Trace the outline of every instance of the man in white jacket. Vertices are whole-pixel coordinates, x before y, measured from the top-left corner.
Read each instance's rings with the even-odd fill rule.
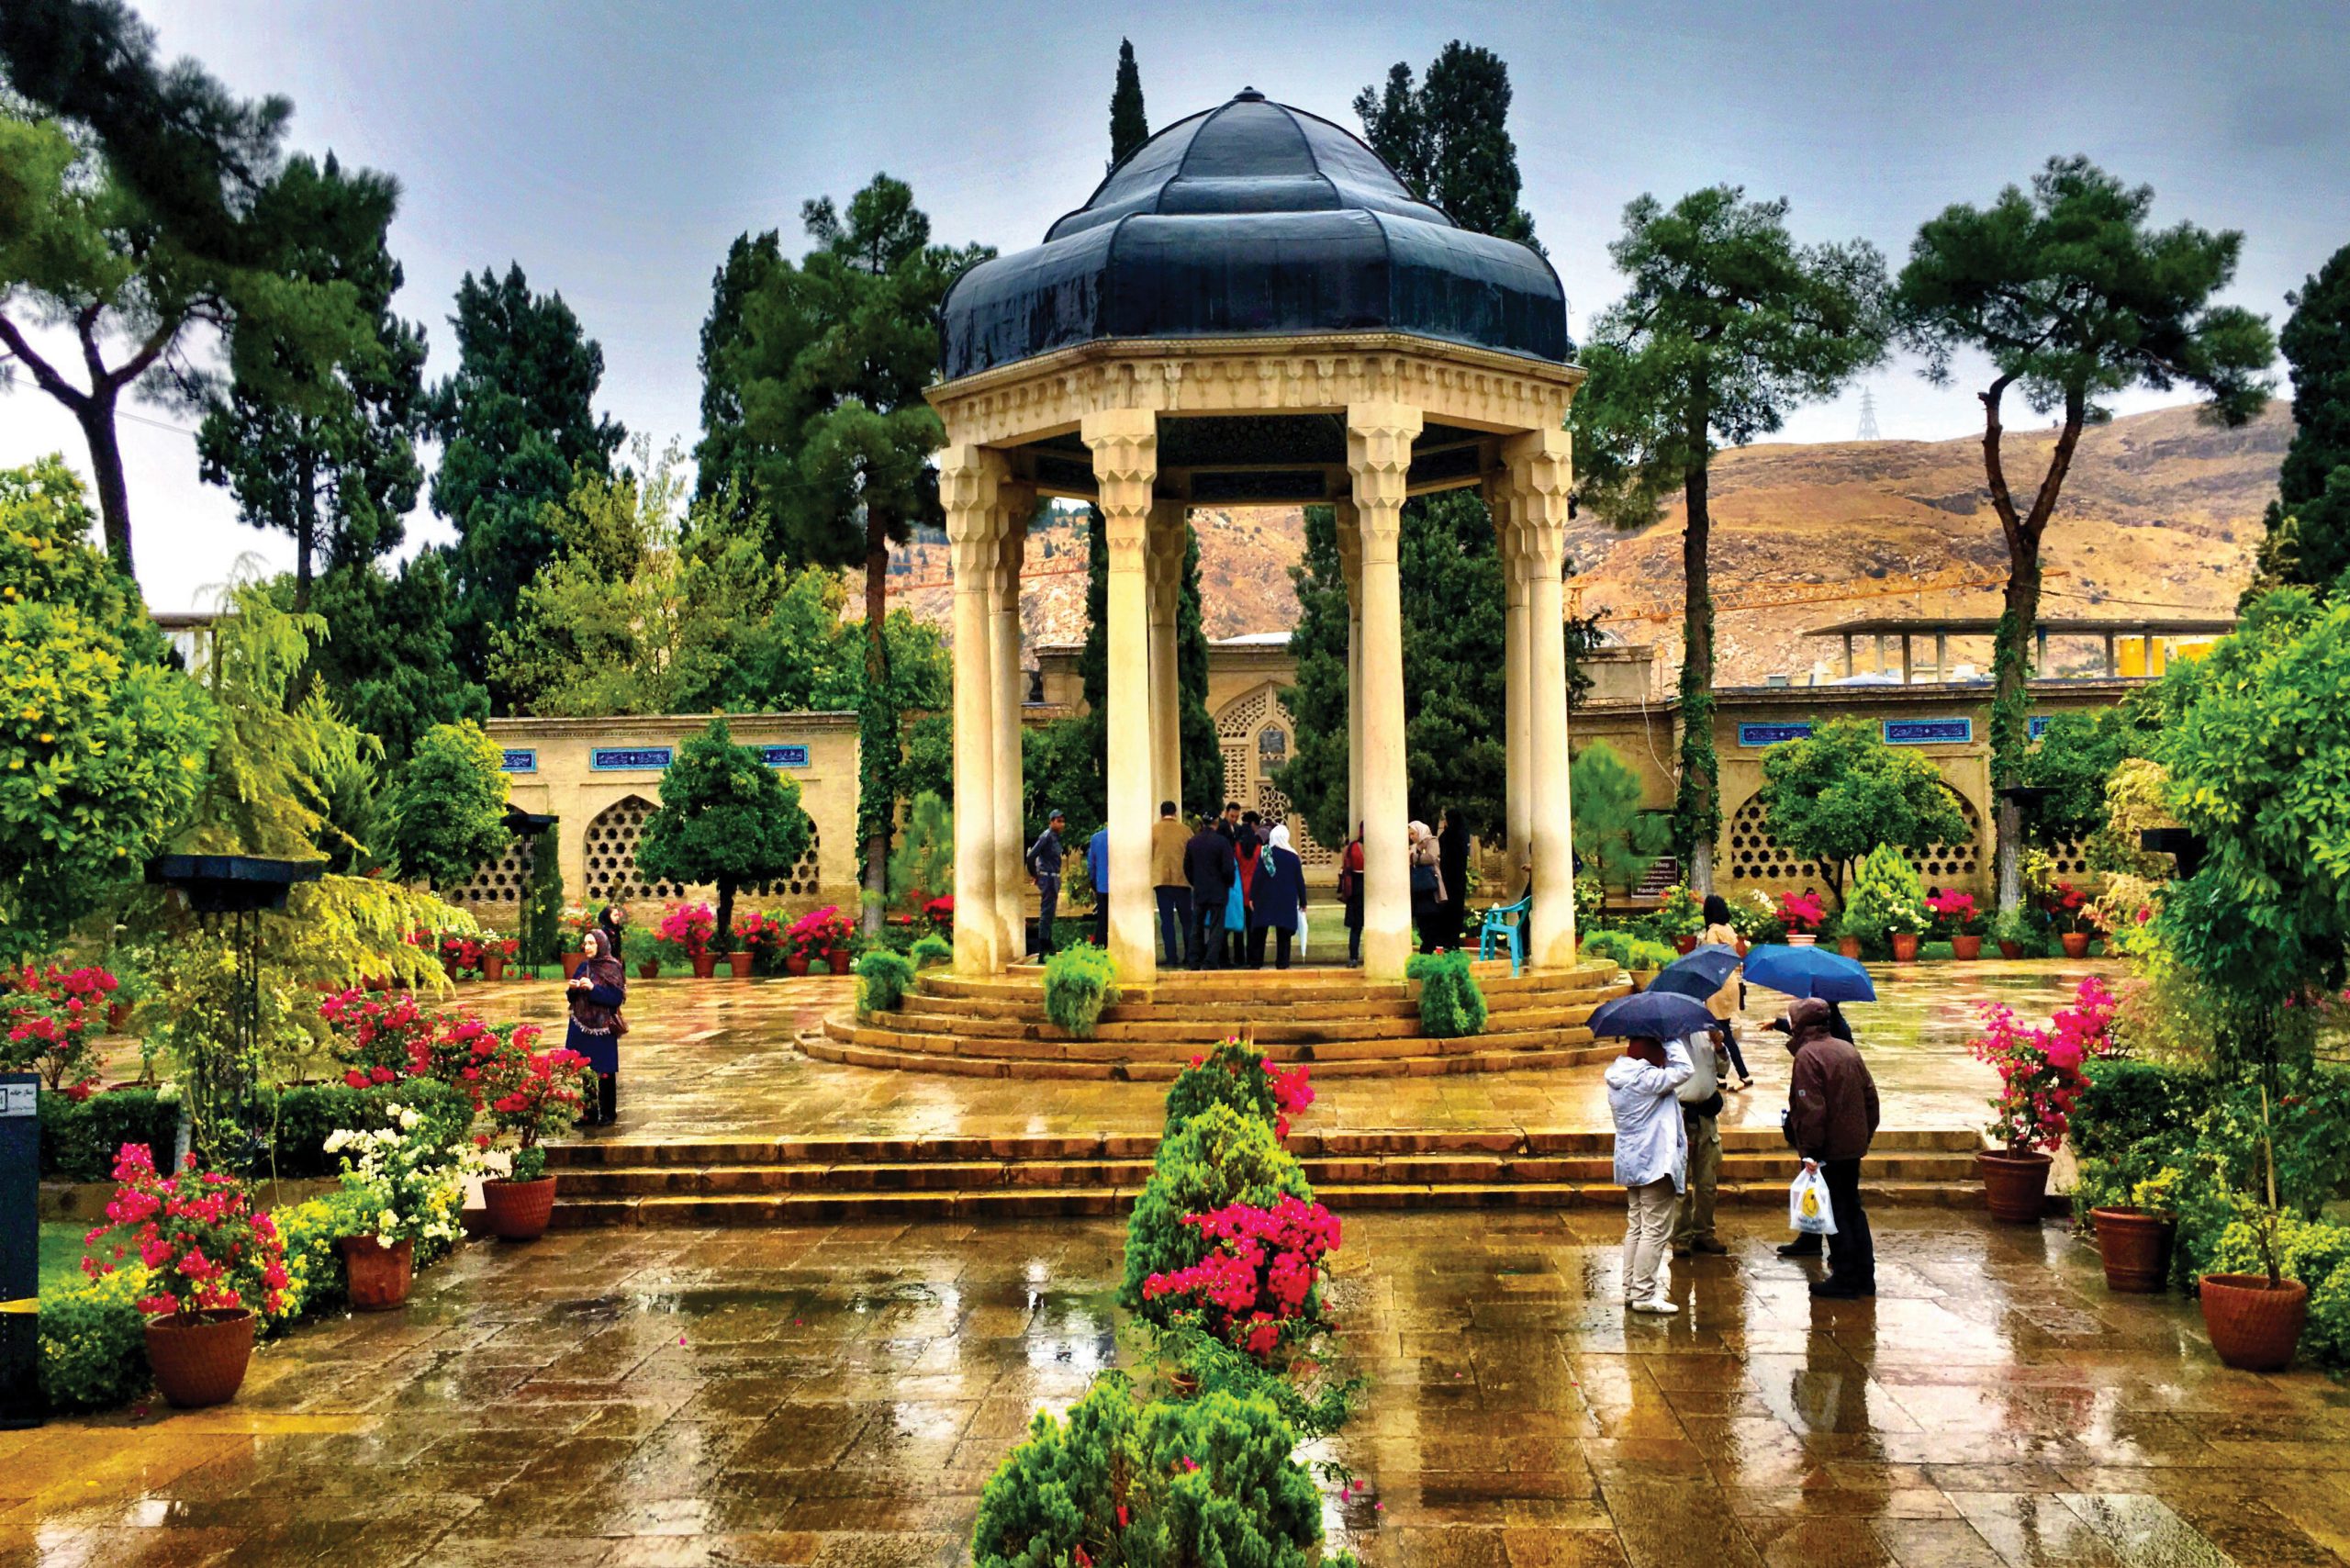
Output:
[[[1610,1064],[1604,1077],[1616,1131],[1614,1176],[1628,1193],[1628,1224],[1624,1245],[1623,1279],[1627,1304],[1633,1311],[1668,1316],[1678,1310],[1657,1288],[1656,1275],[1675,1216],[1680,1191],[1685,1185],[1688,1150],[1683,1114],[1675,1092],[1695,1070],[1689,1052],[1682,1041],[1636,1037],[1628,1042],[1625,1054]]]

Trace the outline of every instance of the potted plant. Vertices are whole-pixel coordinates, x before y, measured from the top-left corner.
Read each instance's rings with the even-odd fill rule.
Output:
[[[665,959],[682,961],[682,949],[673,951],[673,945],[663,938],[657,932],[632,924],[624,928],[621,938],[622,956],[624,962],[634,967],[640,979],[650,980],[657,978]]]
[[[134,1250],[147,1271],[149,1293],[137,1303],[146,1315],[145,1343],[156,1383],[168,1403],[182,1409],[218,1405],[233,1397],[245,1376],[252,1348],[256,1312],[279,1312],[288,1282],[281,1240],[271,1216],[254,1210],[245,1187],[226,1173],[198,1170],[193,1154],[181,1172],[169,1178],[157,1171],[145,1144],[125,1143],[113,1173],[118,1189],[106,1209],[110,1223],[89,1231],[84,1268],[93,1276],[106,1273]]]
[[[1625,962],[1636,990],[1646,991],[1660,972],[1672,962],[1675,956],[1672,949],[1660,942],[1637,937],[1630,940]]]
[[[0,972],[0,984],[7,988],[0,999],[0,1066],[39,1073],[44,1087],[78,1102],[87,1098],[99,1082],[100,1056],[95,1040],[118,981],[109,971],[91,966],[69,970],[54,964]]]
[[[443,1145],[416,1108],[386,1103],[390,1126],[374,1130],[337,1129],[324,1142],[325,1150],[341,1158],[341,1186],[357,1213],[372,1220],[369,1229],[337,1240],[345,1262],[351,1305],[358,1311],[390,1310],[405,1303],[412,1284],[415,1246],[419,1240],[453,1242],[458,1234],[464,1178],[470,1167],[477,1174],[481,1166],[473,1144]]]
[[[2009,960],[2025,957],[2027,946],[2037,942],[2038,936],[2029,918],[2021,909],[2004,910],[1992,920],[1990,931],[2002,957]]]
[[[1786,943],[1791,946],[1809,946],[1816,943],[1826,920],[1823,901],[1815,891],[1781,893],[1776,909],[1776,920],[1785,928]]]
[[[2259,1144],[2265,1186],[2265,1202],[2255,1203],[2236,1193],[2230,1197],[2242,1223],[2248,1226],[2266,1274],[2205,1273],[2199,1278],[2198,1294],[2209,1338],[2221,1363],[2243,1371],[2277,1372],[2289,1364],[2306,1323],[2309,1303],[2306,1282],[2286,1277],[2280,1269],[2278,1232],[2281,1223],[2267,1089],[2262,1085]]]
[[[1682,882],[1667,890],[1651,922],[1659,936],[1670,942],[1678,954],[1684,955],[1692,951],[1704,929],[1703,899]]]
[[[1970,1054],[1998,1070],[2001,1092],[1988,1102],[1996,1114],[1986,1130],[2002,1147],[1978,1152],[1978,1169],[1985,1179],[1987,1205],[1996,1218],[2013,1223],[2039,1223],[2045,1208],[2045,1191],[2053,1152],[2063,1142],[2074,1106],[2087,1083],[2081,1068],[2089,1056],[2110,1050],[2109,1030],[2117,1000],[2094,975],[2084,979],[2072,1006],[2056,1013],[2047,1029],[2023,1027],[2010,1008],[1992,1002],[1980,1004],[1986,1033],[1970,1043]]]
[[[503,980],[508,964],[515,958],[520,946],[518,939],[492,935],[484,938],[481,944],[480,963],[483,979],[487,981],[498,981]]]
[[[1920,905],[1904,901],[1894,901],[1886,911],[1886,933],[1891,946],[1894,962],[1909,963],[1917,960],[1920,940],[1930,923],[1929,914]]]
[[[1982,920],[1973,895],[1964,891],[1953,890],[1928,895],[1926,902],[1937,935],[1950,941],[1954,959],[1970,960],[1979,958],[1983,937]]]
[[[2091,934],[2086,894],[2068,881],[2058,881],[2046,896],[2046,908],[2065,958],[2077,959],[2086,957]]]
[[[484,1182],[484,1202],[491,1229],[503,1240],[528,1241],[543,1235],[551,1217],[557,1180],[547,1172],[543,1137],[563,1133],[576,1124],[582,1097],[582,1075],[586,1058],[565,1048],[536,1053],[528,1047],[532,1033],[518,1027],[511,1038],[497,1042],[487,1057],[482,1078],[483,1114],[493,1130],[486,1168],[496,1173]]]
[[[735,924],[737,948],[743,954],[749,973],[772,974],[779,968],[786,939],[786,922],[771,913],[753,910],[738,915]]]
[[[2182,1173],[2166,1166],[2151,1176],[2130,1184],[2127,1204],[2091,1208],[2091,1218],[2108,1288],[2121,1294],[2153,1294],[2162,1290],[2168,1276],[2169,1260],[2176,1226],[2172,1193]]]
[[[560,978],[568,979],[587,958],[587,933],[595,924],[602,906],[599,905],[566,905],[560,917],[559,924],[563,938]]]
[[[827,905],[801,916],[786,931],[786,969],[791,975],[805,975],[812,959],[822,956],[835,974],[845,970],[845,956],[853,943],[854,923],[835,905]]]
[[[710,980],[714,974],[718,956],[713,942],[716,930],[715,914],[708,904],[697,903],[674,906],[664,915],[655,934],[671,947],[667,950],[682,953],[697,979]]]
[[[1830,924],[1830,933],[1833,937],[1838,951],[1845,958],[1856,959],[1861,958],[1864,941],[1881,934],[1873,922],[1864,913],[1848,907],[1839,913]]]

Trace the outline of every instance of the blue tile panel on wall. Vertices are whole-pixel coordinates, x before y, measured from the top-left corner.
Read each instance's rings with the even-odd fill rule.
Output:
[[[1742,748],[1760,748],[1787,741],[1808,738],[1813,731],[1813,725],[1807,722],[1775,723],[1740,723],[1738,728],[1738,744]]]
[[[1883,739],[1890,745],[1930,745],[1971,744],[1973,737],[1972,718],[1923,720],[1887,720],[1883,722]]]
[[[671,746],[643,746],[640,747],[599,747],[591,749],[590,768],[596,771],[637,770],[663,770],[670,765],[675,751]]]
[[[500,769],[508,773],[532,773],[537,770],[536,753],[534,749],[523,748],[502,748]]]

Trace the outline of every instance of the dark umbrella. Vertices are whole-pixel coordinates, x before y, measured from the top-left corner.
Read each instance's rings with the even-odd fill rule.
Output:
[[[1685,996],[1651,991],[1618,998],[1605,1003],[1593,1014],[1588,1025],[1595,1036],[1642,1036],[1662,1039],[1683,1037],[1707,1030],[1715,1022],[1706,1006]]]
[[[1818,947],[1763,945],[1751,947],[1745,960],[1745,975],[1750,982],[1798,998],[1814,997],[1831,1002],[1873,1002],[1878,999],[1867,971],[1860,962]]]
[[[1689,997],[1703,1002],[1716,994],[1740,962],[1737,950],[1726,945],[1711,944],[1695,947],[1662,969],[1645,990]]]

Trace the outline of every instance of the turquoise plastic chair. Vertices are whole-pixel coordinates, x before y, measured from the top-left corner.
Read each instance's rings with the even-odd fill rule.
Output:
[[[1531,892],[1516,902],[1491,907],[1483,915],[1480,928],[1480,958],[1488,959],[1494,958],[1496,941],[1506,941],[1513,976],[1519,974],[1523,965],[1525,923],[1531,907]]]

